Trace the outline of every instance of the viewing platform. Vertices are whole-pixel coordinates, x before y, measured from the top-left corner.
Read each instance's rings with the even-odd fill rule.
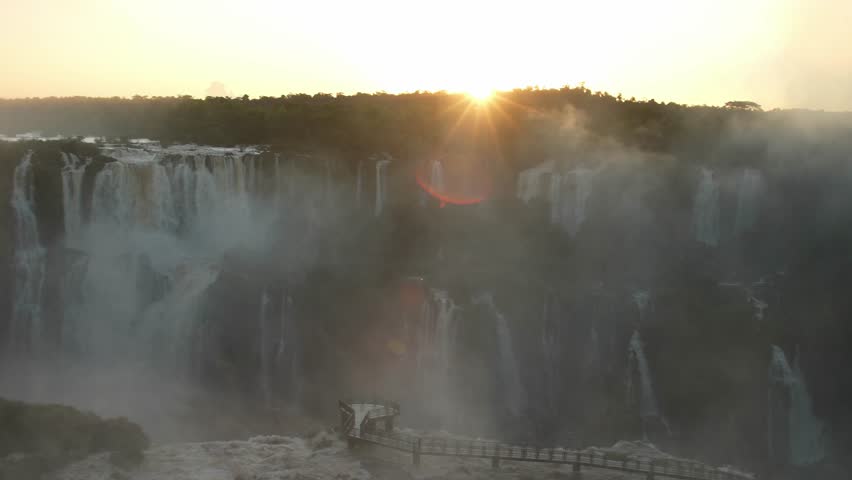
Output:
[[[367,443],[411,454],[414,465],[420,465],[422,456],[439,456],[490,459],[493,467],[498,469],[502,461],[536,462],[571,465],[573,471],[579,472],[583,467],[614,470],[645,475],[647,479],[652,480],[657,477],[691,480],[756,480],[756,475],[722,467],[714,467],[698,462],[678,459],[638,458],[613,452],[583,451],[557,447],[547,447],[527,445],[516,445],[480,440],[459,440],[404,434],[395,430],[394,425],[400,413],[399,403],[378,401],[370,402],[355,402],[339,401],[339,409],[341,416],[341,431],[351,447],[359,443]]]

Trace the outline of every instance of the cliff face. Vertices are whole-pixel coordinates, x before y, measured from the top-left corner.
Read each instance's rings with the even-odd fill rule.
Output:
[[[12,297],[14,293],[13,269],[14,263],[14,244],[15,222],[11,202],[13,186],[14,170],[24,154],[24,148],[16,144],[0,142],[0,200],[0,223],[3,227],[0,231],[0,337],[7,338],[7,331],[12,311]]]
[[[469,431],[496,429],[501,436],[529,441],[601,443],[626,435],[647,438],[718,462],[761,463],[769,457],[767,437],[776,438],[782,452],[796,448],[796,438],[769,432],[767,392],[799,397],[799,403],[782,402],[771,418],[815,418],[838,427],[831,440],[845,446],[852,387],[836,368],[852,361],[848,320],[852,310],[844,291],[852,272],[852,177],[831,143],[810,142],[805,156],[781,140],[768,143],[746,160],[742,148],[712,161],[601,147],[569,155],[522,170],[482,170],[481,164],[422,168],[384,155],[358,159],[199,147],[151,148],[112,146],[99,151],[71,142],[4,145],[5,194],[32,184],[32,196],[18,195],[26,209],[5,213],[7,273],[5,346],[25,337],[27,348],[9,348],[24,357],[68,359],[85,365],[142,364],[198,388],[234,396],[266,413],[290,404],[319,415],[334,410],[327,398],[347,394],[398,396],[417,424]],[[769,384],[774,345],[799,365],[799,386]],[[13,236],[20,211],[35,217],[36,244],[17,245]],[[465,175],[494,175],[485,203],[455,206],[445,199],[474,197],[483,182],[466,180]],[[440,200],[424,194],[415,179],[445,190]],[[28,176],[14,175],[23,158],[30,158]],[[14,252],[36,251],[46,251],[14,263]],[[45,283],[26,282],[44,269]],[[803,456],[777,455],[783,464]]]

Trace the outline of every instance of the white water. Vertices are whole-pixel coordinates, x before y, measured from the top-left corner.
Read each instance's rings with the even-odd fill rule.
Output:
[[[585,355],[584,371],[588,372],[588,376],[592,376],[601,372],[601,361],[600,340],[597,328],[592,326],[589,332],[589,339]]]
[[[73,154],[69,154],[62,152],[63,167],[61,173],[62,178],[64,222],[66,238],[65,242],[67,246],[73,246],[77,244],[82,227],[83,222],[82,215],[83,198],[82,193],[82,183],[86,168],[90,162],[90,158],[83,161]]]
[[[356,179],[355,192],[355,204],[360,207],[362,202],[363,190],[363,161],[359,160],[357,167]]]
[[[442,163],[439,159],[435,159],[432,163],[430,175],[430,186],[434,189],[439,192],[443,192],[445,189]]]
[[[583,168],[579,168],[563,174],[555,174],[551,176],[550,198],[551,210],[551,223],[559,226],[570,235],[576,235],[587,218],[587,208],[588,200],[592,193],[596,171]]]
[[[441,193],[445,191],[443,169],[443,165],[439,159],[434,159],[431,163],[429,185],[434,191]],[[426,206],[429,197],[429,194],[422,190],[420,200],[420,206]]]
[[[344,442],[324,431],[309,440],[291,437],[271,436],[254,437],[247,440],[197,443],[185,443],[157,446],[147,451],[141,465],[126,471],[110,463],[109,454],[98,454],[68,466],[49,476],[47,480],[193,480],[392,480],[407,479],[416,480],[439,479],[466,480],[520,480],[570,477],[564,465],[530,462],[505,462],[499,470],[494,470],[488,460],[453,457],[424,457],[421,466],[411,466],[411,453],[380,449],[373,450],[366,456],[349,452]],[[650,458],[679,459],[648,443],[620,441],[611,447],[602,448],[592,447],[586,450],[591,455],[603,452],[616,452],[629,459],[645,461]],[[634,480],[638,475],[594,468],[584,470],[581,478],[585,480]],[[436,438],[463,443],[474,439],[442,432],[431,434]]]
[[[454,388],[451,377],[451,366],[455,349],[456,317],[457,307],[445,290],[431,289],[429,297],[424,300],[417,323],[414,327],[416,350],[415,359],[417,370],[417,387],[424,398],[428,397],[429,401],[423,406],[426,413],[441,420],[443,428],[449,428],[448,423],[455,421],[454,400]]]
[[[694,200],[693,211],[693,232],[696,240],[709,246],[718,246],[720,238],[720,233],[719,224],[720,218],[719,195],[719,186],[713,171],[706,168],[701,168],[701,180],[698,186]]]
[[[271,375],[269,363],[270,363],[268,348],[270,337],[268,333],[268,322],[269,308],[271,300],[267,291],[265,289],[261,296],[258,323],[258,353],[260,366],[259,377],[259,383],[264,402],[268,408],[271,404],[271,391],[270,387]]]
[[[275,368],[283,375],[281,381],[287,380],[286,385],[288,389],[287,396],[296,406],[301,396],[302,386],[300,371],[300,354],[298,333],[295,329],[293,306],[293,299],[284,293],[281,299],[281,307],[278,338],[275,350]]]
[[[96,174],[92,195],[91,221],[79,227],[73,243],[87,254],[88,260],[74,305],[66,305],[63,329],[67,348],[94,356],[153,356],[159,361],[171,361],[180,369],[196,363],[185,358],[186,352],[203,350],[203,336],[195,314],[207,289],[218,277],[218,265],[226,250],[237,246],[260,246],[274,214],[254,207],[260,183],[254,157],[226,154],[205,155],[193,152],[163,159],[156,153],[125,153],[124,160],[108,163]],[[65,203],[65,217],[73,225],[77,222],[80,201],[70,193]],[[70,192],[75,192],[74,178],[67,168]]]
[[[519,173],[517,187],[517,197],[526,203],[530,202],[535,199],[543,199],[548,202],[550,209],[550,222],[572,236],[577,234],[587,219],[587,203],[592,193],[595,179],[599,169],[578,168],[565,172],[560,173],[560,169],[555,161],[551,160]]]
[[[755,320],[760,321],[764,320],[765,316],[765,310],[770,306],[766,302],[752,295],[748,295],[748,300],[754,309],[754,316]]]
[[[312,440],[290,437],[270,436],[254,437],[247,440],[163,445],[148,450],[142,463],[129,471],[124,471],[110,462],[108,454],[95,455],[64,468],[50,476],[50,480],[112,480],[118,478],[133,480],[164,480],[311,479],[365,480],[372,478],[356,458],[346,453],[346,444],[329,435],[320,433]]]
[[[549,412],[558,413],[557,387],[560,383],[560,377],[562,370],[562,354],[560,328],[560,319],[558,315],[558,309],[554,308],[555,301],[547,298],[543,304],[540,346],[544,361],[544,387],[546,395],[544,400]]]
[[[376,217],[380,216],[384,209],[388,196],[388,190],[387,169],[391,161],[387,159],[377,160],[375,167],[376,169],[376,184],[375,188],[376,194],[374,214]]]
[[[787,412],[788,443],[787,458],[792,465],[804,466],[816,463],[824,459],[826,455],[827,445],[827,440],[824,423],[816,417],[813,411],[812,401],[805,382],[800,366],[799,355],[797,355],[791,370],[784,351],[779,347],[772,345],[769,369],[769,380],[776,388],[769,387],[770,409],[787,402],[776,402],[773,396],[778,394],[777,386],[784,388],[789,396],[789,408]],[[769,416],[769,432],[770,452],[779,453],[779,448],[773,444],[775,439],[773,420],[775,416],[771,410]]]
[[[503,389],[503,399],[505,407],[514,415],[522,414],[525,403],[525,394],[520,377],[518,365],[514,350],[511,332],[508,322],[502,312],[497,309],[491,293],[483,293],[474,298],[473,304],[486,306],[490,311],[495,322],[495,328],[498,344],[500,368],[500,376]]]
[[[669,426],[659,407],[653,385],[651,370],[644,351],[644,344],[637,328],[631,337],[628,347],[628,367],[627,384],[628,400],[633,401],[638,400],[639,413],[643,427],[643,436],[647,438],[649,427],[653,422],[659,422],[670,435]]]
[[[143,314],[143,321],[140,331],[144,343],[155,345],[170,365],[188,365],[187,374],[197,370],[199,358],[193,358],[193,352],[199,357],[203,350],[205,341],[202,321],[196,317],[207,289],[219,278],[220,271],[218,265],[211,263],[205,264],[199,263],[190,268],[178,268],[169,279],[168,287],[162,299],[156,301],[146,308]]]
[[[637,307],[639,314],[639,318],[640,326],[646,319],[647,311],[650,304],[651,297],[649,291],[645,290],[639,290],[634,292],[632,296],[634,303]]]
[[[758,217],[761,197],[763,195],[765,188],[763,177],[760,171],[750,168],[746,168],[742,173],[738,183],[737,196],[737,206],[734,227],[734,233],[739,234],[753,227]]]
[[[555,172],[556,166],[555,161],[551,160],[539,165],[523,171],[518,176],[517,193],[517,197],[526,203],[536,199],[549,198],[548,194],[551,188],[550,184],[546,184],[546,178]]]
[[[42,308],[46,261],[46,253],[40,242],[35,206],[32,161],[32,152],[28,152],[14,171],[13,186],[11,203],[15,219],[15,252],[14,257],[15,283],[13,311],[10,326],[10,352],[36,353],[40,350],[43,339]]]

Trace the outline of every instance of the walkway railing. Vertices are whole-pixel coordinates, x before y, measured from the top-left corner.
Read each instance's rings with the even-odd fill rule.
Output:
[[[490,441],[449,439],[405,434],[393,430],[394,419],[399,416],[399,405],[394,402],[351,402],[339,401],[342,433],[348,438],[351,446],[357,442],[365,442],[412,454],[415,465],[419,465],[421,456],[446,456],[491,459],[493,467],[497,468],[502,460],[552,463],[557,464],[571,464],[574,471],[580,471],[582,466],[645,474],[649,480],[656,476],[692,480],[755,480],[755,475],[721,467],[714,467],[698,462],[687,460],[630,456],[614,452],[598,452],[582,451],[556,447],[544,447],[525,445],[513,445]]]

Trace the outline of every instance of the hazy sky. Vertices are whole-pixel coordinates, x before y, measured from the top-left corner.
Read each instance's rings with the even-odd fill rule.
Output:
[[[208,90],[249,96],[325,92],[499,89],[530,85],[557,86],[585,81],[588,88],[644,98],[689,103],[720,104],[732,99],[750,99],[771,107],[803,107],[852,111],[852,0],[581,0],[446,1],[364,0],[349,1],[185,0],[0,0],[0,97],[87,95],[96,96],[165,95],[186,94],[203,97]]]

